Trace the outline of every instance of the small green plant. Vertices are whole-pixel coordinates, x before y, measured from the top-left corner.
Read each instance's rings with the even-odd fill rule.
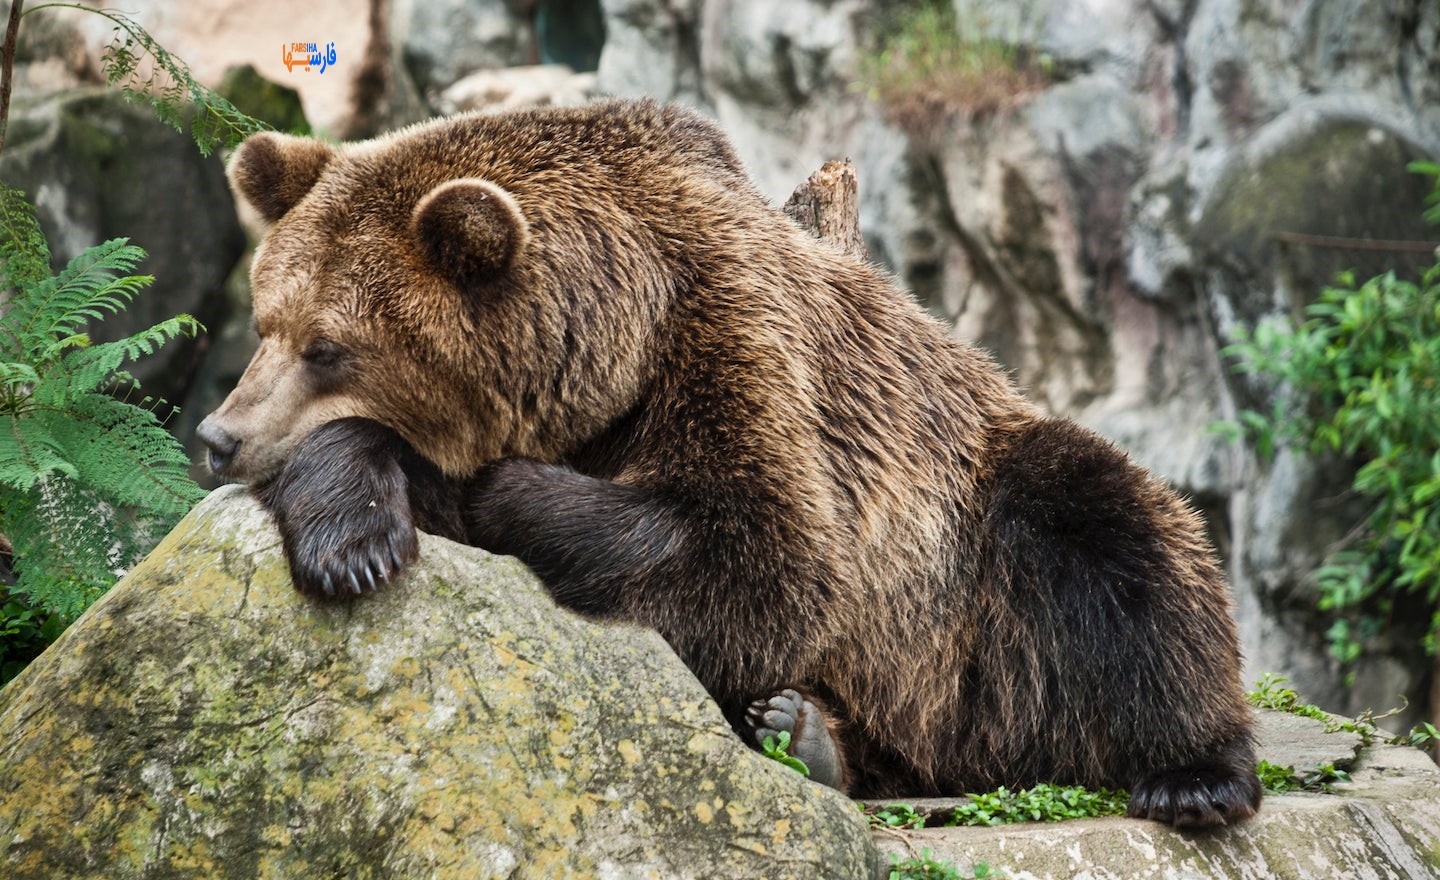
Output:
[[[962,874],[959,868],[952,864],[935,860],[932,856],[930,850],[924,849],[919,856],[904,859],[892,854],[888,880],[1005,880],[1005,872],[990,867],[988,863],[978,863],[974,865],[970,874]]]
[[[1424,750],[1433,750],[1440,741],[1440,732],[1433,723],[1423,722],[1416,725],[1406,734],[1401,737],[1397,737],[1401,744],[1409,745]]]
[[[1028,789],[1012,792],[1003,787],[989,793],[969,795],[969,802],[956,808],[946,825],[953,826],[977,825],[990,826],[1020,822],[1051,822],[1072,819],[1124,815],[1130,798],[1127,792],[1104,789],[1091,790],[1078,786],[1065,786],[1043,783]]]
[[[1311,718],[1328,724],[1331,720],[1331,715],[1318,707],[1311,704],[1303,703],[1298,693],[1285,685],[1289,682],[1288,677],[1266,672],[1256,684],[1256,690],[1245,693],[1248,701],[1258,708],[1265,708]]]
[[[1321,765],[1303,773],[1297,772],[1294,767],[1288,766],[1282,767],[1265,760],[1257,762],[1257,773],[1266,792],[1277,794],[1300,791],[1331,793],[1335,783],[1348,783],[1352,781],[1348,772],[1338,768],[1332,763]]]
[[[1262,374],[1279,383],[1270,412],[1247,410],[1221,429],[1233,436],[1247,436],[1262,456],[1270,456],[1279,443],[1298,445],[1312,454],[1340,454],[1358,462],[1352,488],[1371,505],[1365,520],[1315,573],[1319,607],[1335,616],[1328,635],[1333,655],[1345,665],[1359,658],[1364,640],[1380,631],[1401,596],[1415,597],[1430,610],[1425,645],[1433,656],[1440,627],[1440,266],[1437,262],[1416,284],[1387,273],[1357,285],[1354,275],[1345,274],[1306,309],[1306,320],[1296,327],[1282,317],[1263,321],[1224,350],[1239,371]],[[1410,169],[1435,177],[1426,217],[1440,223],[1440,165],[1416,162]]]
[[[1278,794],[1295,790],[1299,787],[1293,767],[1283,767],[1262,759],[1257,764],[1256,770],[1265,792]]]
[[[880,33],[874,50],[861,56],[859,87],[885,107],[893,122],[912,132],[927,130],[938,118],[958,114],[978,117],[1011,106],[1024,95],[1046,88],[1053,78],[1050,60],[1022,46],[989,36],[983,19],[959,16],[951,0],[911,0]]]
[[[808,777],[810,776],[810,770],[803,760],[790,754],[791,733],[787,731],[779,731],[776,737],[767,736],[762,744],[761,752],[765,756]]]
[[[871,825],[878,827],[891,828],[908,828],[913,829],[926,827],[927,821],[926,815],[917,811],[912,805],[904,803],[894,803],[866,810],[867,817]]]
[[[1408,702],[1381,714],[1368,709],[1352,719],[1333,715],[1312,704],[1304,703],[1296,691],[1285,686],[1289,678],[1271,673],[1264,673],[1255,690],[1246,693],[1247,699],[1256,707],[1277,710],[1322,721],[1326,733],[1347,732],[1361,736],[1363,747],[1369,747],[1378,739],[1392,745],[1407,745],[1422,749],[1433,749],[1440,741],[1440,732],[1433,723],[1424,722],[1415,725],[1408,733],[1382,737],[1377,722],[1403,713],[1408,707]]]

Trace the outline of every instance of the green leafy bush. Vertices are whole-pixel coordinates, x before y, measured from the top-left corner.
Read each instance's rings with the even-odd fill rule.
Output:
[[[1224,350],[1241,371],[1267,375],[1280,386],[1270,412],[1243,411],[1230,433],[1247,435],[1262,455],[1269,456],[1278,443],[1294,444],[1313,454],[1340,453],[1359,464],[1351,487],[1370,504],[1368,516],[1315,573],[1319,608],[1336,616],[1328,635],[1334,655],[1345,664],[1358,658],[1364,638],[1378,631],[1402,594],[1419,598],[1432,613],[1426,647],[1433,654],[1440,625],[1440,409],[1440,266],[1438,262],[1417,283],[1386,274],[1360,283],[1345,274],[1306,309],[1306,320],[1297,327],[1281,317],[1263,321]],[[1440,221],[1440,166],[1416,163],[1411,169],[1437,176],[1428,216]]]

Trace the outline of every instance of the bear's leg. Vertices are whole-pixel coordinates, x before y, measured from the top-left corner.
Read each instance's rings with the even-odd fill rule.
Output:
[[[1133,788],[1127,813],[1130,817],[1156,820],[1171,824],[1178,828],[1203,827],[1231,824],[1254,815],[1260,804],[1262,789],[1255,770],[1254,750],[1248,736],[1241,736],[1223,745],[1212,757],[1181,768],[1162,771],[1141,779]]]
[[[780,732],[790,733],[788,753],[804,762],[809,770],[809,778],[813,781],[844,791],[848,777],[837,738],[830,729],[830,719],[817,702],[792,689],[783,689],[770,698],[754,701],[747,710],[745,720],[750,730],[753,747],[763,750],[766,738],[777,738]]]
[[[386,582],[418,556],[416,526],[450,537],[459,537],[459,488],[450,486],[434,467],[423,461],[395,432],[369,419],[347,418],[324,424],[301,440],[276,479],[255,491],[276,518],[295,587],[301,592],[318,597],[368,593]]]

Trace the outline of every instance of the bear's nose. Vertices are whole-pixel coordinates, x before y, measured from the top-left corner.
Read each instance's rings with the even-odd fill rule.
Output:
[[[197,436],[208,448],[208,465],[215,474],[221,474],[232,464],[234,457],[242,443],[212,419],[214,417],[206,417],[197,429]]]

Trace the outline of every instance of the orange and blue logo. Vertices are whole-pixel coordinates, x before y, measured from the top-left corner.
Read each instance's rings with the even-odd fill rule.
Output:
[[[324,51],[319,50],[317,43],[285,43],[282,48],[283,62],[289,71],[293,72],[298,66],[308,72],[316,66],[322,75],[328,67],[333,67],[336,62],[336,52],[334,42],[329,43]]]

